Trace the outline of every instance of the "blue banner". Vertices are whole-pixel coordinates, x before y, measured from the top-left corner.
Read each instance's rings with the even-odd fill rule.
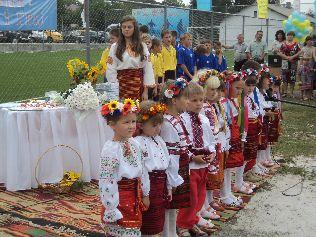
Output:
[[[200,10],[207,11],[211,11],[212,9],[212,0],[197,0],[197,9]]]
[[[164,8],[145,8],[141,9],[133,9],[132,12],[133,15],[136,19],[139,25],[147,25],[150,31],[150,35],[154,35],[155,37],[160,38],[161,36],[161,32],[164,27]],[[180,35],[186,32],[189,25],[189,10],[185,10],[173,8],[167,8],[166,28],[170,30],[176,30],[179,36]]]
[[[57,0],[0,0],[0,30],[53,30],[57,29]]]

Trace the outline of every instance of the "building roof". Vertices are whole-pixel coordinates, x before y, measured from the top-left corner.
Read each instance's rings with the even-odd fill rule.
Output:
[[[279,5],[271,4],[269,4],[268,7],[269,9],[278,13],[284,16],[289,17],[292,13],[294,10],[295,9],[286,8]],[[312,22],[316,21],[315,20],[315,18],[306,15],[307,19],[308,19]]]

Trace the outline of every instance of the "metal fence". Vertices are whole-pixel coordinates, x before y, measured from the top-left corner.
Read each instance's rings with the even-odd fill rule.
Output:
[[[58,0],[58,27],[57,31],[27,32],[5,32],[0,30],[0,78],[0,102],[12,101],[43,96],[46,91],[54,90],[61,91],[68,89],[70,82],[66,66],[68,60],[77,57],[87,61],[91,66],[100,60],[102,52],[107,46],[109,30],[117,25],[124,15],[142,16],[142,23],[149,26],[150,34],[159,37],[161,30],[165,28],[174,29],[180,34],[190,32],[193,36],[194,46],[203,38],[208,38],[214,41],[218,40],[227,45],[235,44],[237,34],[244,33],[246,42],[253,41],[256,30],[263,29],[268,45],[271,45],[275,31],[282,28],[282,19],[272,19],[262,20],[252,16],[234,14],[245,6],[225,8],[225,12],[209,12],[183,7],[165,5],[154,3],[156,1],[149,1],[145,3],[129,1],[115,1],[91,0],[89,5],[74,1],[74,4],[64,5],[66,1]],[[176,12],[180,12],[182,22],[173,25],[172,21],[177,18]]]

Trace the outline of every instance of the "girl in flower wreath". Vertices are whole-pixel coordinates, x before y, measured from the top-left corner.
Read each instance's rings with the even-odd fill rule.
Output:
[[[226,138],[226,131],[228,130],[225,115],[224,109],[220,101],[221,93],[219,88],[221,84],[219,79],[220,75],[216,70],[200,70],[197,74],[196,81],[198,81],[200,85],[204,87],[205,99],[201,113],[206,116],[210,124],[213,133],[215,138],[216,148],[216,155],[217,161],[216,170],[208,173],[208,179],[206,187],[207,190],[204,205],[201,211],[201,217],[213,220],[220,218],[220,215],[215,212],[218,211],[223,211],[224,209],[220,204],[215,202],[213,198],[213,190],[223,188],[224,174],[224,156],[225,148],[227,143]]]
[[[149,207],[149,202],[148,192],[149,188],[149,182],[140,182],[143,176],[142,153],[139,143],[132,137],[136,128],[136,115],[139,109],[138,102],[127,98],[123,103],[116,101],[112,101],[102,106],[101,114],[106,119],[108,124],[114,130],[114,136],[112,140],[106,142],[101,153],[100,170],[99,183],[100,195],[102,204],[101,217],[102,224],[105,230],[105,236],[114,237],[140,237],[141,233],[140,229],[142,224],[142,211]],[[143,192],[140,186],[143,185]]]
[[[184,112],[186,109],[188,102],[187,86],[188,84],[184,78],[178,78],[180,79],[167,81],[162,90],[161,100],[167,107],[167,112],[165,113],[160,135],[166,143],[171,160],[172,166],[179,167],[179,175],[183,178],[183,183],[179,186],[173,189],[172,194],[172,200],[168,203],[165,218],[164,230],[162,236],[165,237],[177,236],[176,227],[176,209],[185,208],[190,206],[190,188],[189,167],[190,159],[192,155],[189,150],[191,143],[186,130],[180,117],[180,114]],[[179,236],[190,236],[189,230],[179,230]]]
[[[137,120],[140,124],[140,135],[135,138],[139,143],[143,152],[144,166],[144,187],[151,187],[147,190],[142,190],[145,192],[145,196],[149,196],[150,204],[149,209],[143,213],[143,221],[141,229],[142,236],[155,236],[163,231],[165,219],[165,204],[167,200],[171,202],[172,196],[172,189],[182,184],[184,179],[178,174],[179,167],[174,165],[175,163],[171,161],[171,157],[169,154],[166,144],[159,135],[163,121],[163,116],[167,108],[164,104],[157,103],[153,101],[143,101],[140,105],[140,111]]]

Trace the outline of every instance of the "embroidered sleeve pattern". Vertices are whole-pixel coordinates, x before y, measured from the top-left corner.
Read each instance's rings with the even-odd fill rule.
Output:
[[[105,209],[103,220],[106,222],[115,222],[123,217],[121,213],[117,208],[119,204],[119,195],[117,181],[118,183],[118,174],[117,176],[119,163],[119,159],[110,155],[106,155],[101,157],[99,185],[101,201]]]

